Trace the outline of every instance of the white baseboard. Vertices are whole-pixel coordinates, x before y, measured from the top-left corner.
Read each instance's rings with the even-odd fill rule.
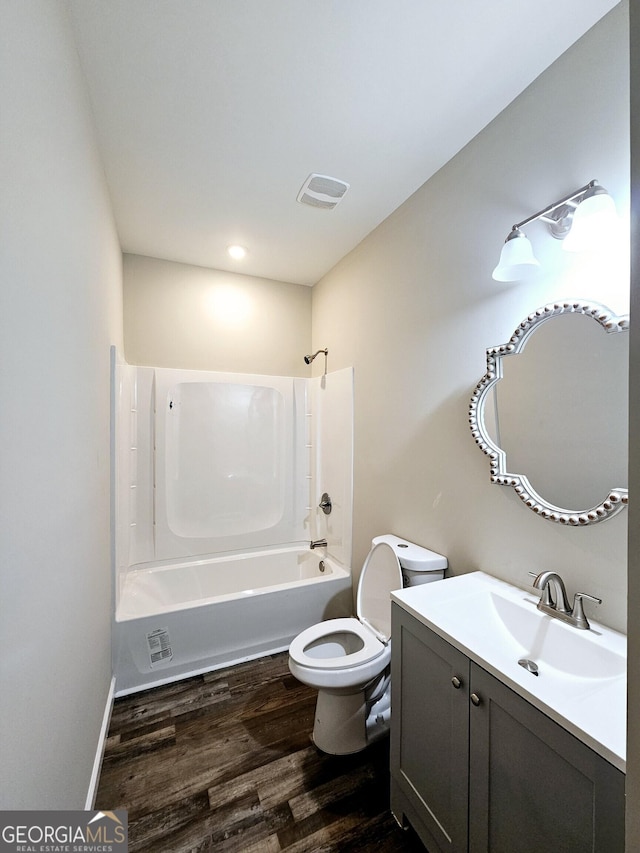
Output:
[[[114,701],[116,679],[114,674],[111,680],[104,713],[93,766],[89,788],[85,804],[85,810],[93,810],[95,801],[104,752]]]

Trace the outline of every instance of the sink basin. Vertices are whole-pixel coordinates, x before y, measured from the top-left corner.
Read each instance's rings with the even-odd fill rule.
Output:
[[[517,601],[492,592],[489,598],[496,615],[508,637],[520,648],[521,656],[538,664],[540,678],[551,669],[559,674],[585,679],[606,679],[624,676],[626,669],[626,657],[601,642],[601,634],[596,626],[590,631],[580,630],[540,613],[536,608],[537,599],[525,597]]]
[[[393,600],[481,666],[559,723],[620,769],[625,769],[626,731],[626,637],[592,620],[590,630],[580,630],[538,610],[536,591],[527,592],[482,572],[475,572],[434,583],[404,589],[390,594]],[[522,660],[531,661],[538,674],[518,664]]]

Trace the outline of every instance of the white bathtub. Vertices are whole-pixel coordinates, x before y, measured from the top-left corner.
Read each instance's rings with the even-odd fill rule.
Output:
[[[324,619],[349,615],[351,611],[351,575],[344,567],[317,551],[284,548],[128,571],[116,616],[114,635],[114,651],[116,678],[116,695],[122,695],[207,671],[287,649],[292,639],[303,629]]]

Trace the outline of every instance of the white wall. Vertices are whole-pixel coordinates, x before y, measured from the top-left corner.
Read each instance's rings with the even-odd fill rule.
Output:
[[[328,346],[333,368],[355,366],[354,567],[362,564],[373,535],[389,531],[447,555],[454,575],[480,568],[523,587],[530,583],[528,571],[560,570],[570,591],[583,590],[605,600],[593,616],[619,629],[626,625],[626,512],[590,528],[568,529],[534,516],[510,489],[489,484],[489,460],[476,448],[468,427],[468,399],[486,368],[485,347],[505,342],[527,313],[554,299],[574,296],[603,302],[618,312],[628,310],[628,266],[565,254],[540,222],[526,229],[547,272],[531,283],[499,284],[490,277],[510,226],[596,177],[613,194],[621,214],[629,211],[629,92],[627,8],[623,2],[563,56],[441,170],[313,288],[313,347]]]
[[[311,289],[307,287],[129,254],[124,256],[124,304],[125,358],[131,364],[190,369],[292,376],[310,376],[310,371],[302,359],[309,351],[311,332]]]
[[[121,344],[121,256],[92,130],[91,117],[64,6],[56,0],[3,0],[0,55],[0,110],[2,121],[0,298],[2,322],[0,341],[1,540],[0,649],[0,808],[84,808],[111,678],[110,639],[111,597],[109,521],[109,343]]]
[[[310,422],[311,479],[310,514],[311,539],[326,539],[328,543],[328,553],[344,565],[351,566],[352,555],[353,467],[353,370],[343,369],[313,379],[309,382],[308,391]],[[326,514],[319,505],[325,491],[333,504],[330,513]]]

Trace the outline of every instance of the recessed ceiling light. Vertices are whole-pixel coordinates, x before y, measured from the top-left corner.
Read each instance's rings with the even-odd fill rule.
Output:
[[[245,247],[238,245],[230,245],[227,249],[228,254],[235,260],[241,260],[245,257],[247,253],[247,249]]]

